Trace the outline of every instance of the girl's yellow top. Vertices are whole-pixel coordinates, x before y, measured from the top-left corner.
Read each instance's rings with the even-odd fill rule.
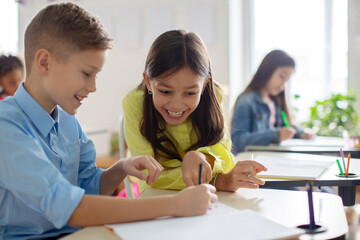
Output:
[[[150,155],[154,157],[154,153],[150,144],[140,132],[140,125],[142,118],[144,91],[137,88],[126,95],[123,101],[123,105],[125,130],[125,139],[129,149],[131,156]],[[227,173],[234,167],[234,157],[230,150],[231,150],[231,143],[228,137],[227,133],[225,133],[223,139],[218,143],[211,146],[206,146],[196,149],[196,150],[214,157],[214,165],[212,171],[212,177],[217,173]],[[182,175],[182,162],[177,159],[167,159],[160,157],[157,159],[164,168],[164,170],[157,180],[151,186],[164,189],[173,189],[178,190],[186,188]],[[166,124],[165,134],[174,144],[179,154],[183,157],[186,154],[185,150],[197,141],[197,136],[190,120],[188,119],[180,125],[175,126]],[[140,181],[140,190],[142,191],[150,186],[143,181]],[[218,99],[222,100],[223,96],[219,92]]]

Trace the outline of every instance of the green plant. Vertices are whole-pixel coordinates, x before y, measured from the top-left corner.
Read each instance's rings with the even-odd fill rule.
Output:
[[[311,113],[310,120],[302,124],[305,126],[311,128],[320,136],[332,136],[343,137],[343,131],[346,129],[351,137],[355,134],[359,135],[360,130],[359,123],[359,117],[356,112],[353,105],[356,100],[355,93],[353,92],[349,92],[348,95],[336,94],[331,95],[331,97],[322,101],[316,101],[315,105],[311,107]]]

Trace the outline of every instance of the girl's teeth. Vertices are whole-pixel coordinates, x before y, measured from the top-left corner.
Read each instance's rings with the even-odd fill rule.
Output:
[[[184,112],[179,112],[177,113],[169,111],[168,110],[169,115],[174,116],[172,117],[177,117],[182,116],[180,115]]]

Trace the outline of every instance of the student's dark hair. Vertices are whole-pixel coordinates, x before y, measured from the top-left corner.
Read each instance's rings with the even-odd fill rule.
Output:
[[[25,61],[27,74],[30,73],[32,63],[36,53],[40,49],[46,49],[59,60],[67,60],[69,56],[80,51],[91,49],[103,50],[112,48],[112,40],[101,22],[94,16],[82,8],[72,3],[61,3],[47,6],[38,13],[31,21],[26,30],[24,39],[25,45]]]
[[[1,55],[0,58],[0,79],[8,73],[13,71],[19,69],[23,72],[24,71],[24,67],[22,61],[16,56],[11,55],[5,56],[7,55]]]
[[[249,84],[245,89],[243,93],[251,91],[259,91],[267,84],[270,79],[272,75],[278,67],[291,67],[295,68],[295,63],[294,59],[285,52],[281,50],[273,50],[266,55],[260,64],[254,76]],[[281,92],[281,93],[274,97],[281,110],[285,111],[286,115],[289,116],[288,108],[286,102],[285,91]],[[237,101],[238,101],[241,95],[240,95]]]
[[[189,67],[193,72],[204,78],[210,78],[202,93],[199,105],[189,117],[191,120],[198,138],[196,142],[185,151],[193,150],[203,146],[207,146],[216,144],[222,139],[224,132],[224,119],[222,113],[221,108],[215,93],[215,88],[221,88],[213,82],[209,55],[204,44],[199,36],[195,33],[188,33],[183,30],[174,30],[163,33],[155,40],[150,49],[145,64],[145,71],[150,81],[155,78],[162,79],[172,75],[185,67]],[[166,123],[160,113],[156,110],[151,96],[148,92],[143,80],[139,87],[144,90],[143,113],[143,119],[140,127],[142,135],[149,141],[153,149],[155,157],[161,156],[167,159],[177,159],[182,160],[174,145],[171,141],[164,133]]]

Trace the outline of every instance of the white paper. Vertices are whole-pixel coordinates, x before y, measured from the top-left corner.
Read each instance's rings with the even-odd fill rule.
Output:
[[[302,139],[289,139],[281,142],[279,146],[289,146],[289,147],[293,146],[297,146],[316,147],[322,147],[320,146],[327,147],[344,147],[345,143],[343,139],[342,138],[328,137],[322,137],[318,136],[313,139],[308,140]]]
[[[303,179],[312,179],[314,180],[318,178],[330,168],[335,162],[332,160],[322,160],[306,159],[300,160],[282,157],[272,156],[266,156],[258,155],[257,155],[254,160],[264,165],[268,170],[264,172],[257,174],[257,176],[265,178]]]
[[[122,240],[145,239],[150,240],[169,239],[173,240],[194,239],[205,239],[209,240],[230,239],[280,239],[298,236],[305,231],[294,228],[289,228],[269,220],[250,210],[238,210],[225,205],[218,202],[215,204],[216,208],[206,214],[201,216],[177,218],[166,218],[147,221],[119,224],[108,225]]]

